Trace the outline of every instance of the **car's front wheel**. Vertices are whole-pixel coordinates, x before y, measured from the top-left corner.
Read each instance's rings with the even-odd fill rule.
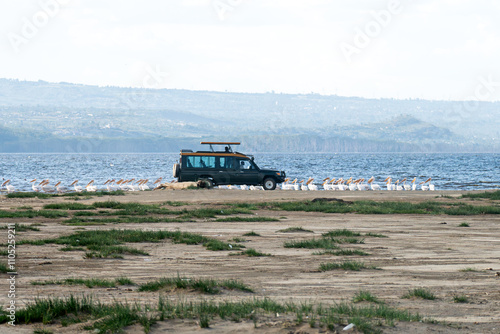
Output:
[[[265,180],[264,178],[263,186],[264,190],[274,190],[276,187],[276,181],[272,178],[266,178]]]

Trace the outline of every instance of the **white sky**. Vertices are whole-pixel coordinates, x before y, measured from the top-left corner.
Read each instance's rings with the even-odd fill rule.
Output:
[[[63,81],[83,84],[245,92],[268,92],[337,94],[348,96],[407,98],[500,100],[500,0],[193,0],[15,0],[0,0],[0,77],[57,82]],[[381,26],[371,13],[391,9],[391,2],[396,8]],[[348,44],[357,50],[348,60],[340,48]],[[369,31],[367,46],[359,43],[358,31]]]

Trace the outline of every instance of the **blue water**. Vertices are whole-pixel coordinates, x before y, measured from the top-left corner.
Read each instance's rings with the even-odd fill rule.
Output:
[[[345,178],[366,178],[375,177],[375,183],[381,184],[386,177],[391,176],[393,180],[417,177],[417,181],[423,181],[430,177],[438,190],[468,190],[500,188],[500,154],[428,154],[398,153],[350,154],[346,153],[332,154],[272,154],[254,154],[256,163],[262,168],[271,168],[286,171],[288,177],[301,179],[314,178],[314,183],[319,183],[326,177]],[[101,185],[108,179],[130,178],[155,180],[161,176],[165,180],[172,180],[172,166],[179,157],[178,153],[153,153],[149,154],[0,154],[0,178],[7,180],[18,190],[31,190],[30,179],[49,179],[52,185],[59,181],[66,186],[78,178],[80,185],[85,185],[94,178],[96,185]]]

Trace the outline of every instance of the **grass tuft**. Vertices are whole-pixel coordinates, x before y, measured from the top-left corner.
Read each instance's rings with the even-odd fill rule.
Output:
[[[246,233],[242,235],[244,236],[261,236],[261,235],[253,231],[249,232]]]
[[[217,281],[213,279],[194,279],[177,276],[178,277],[166,278],[161,278],[155,281],[149,282],[139,286],[138,291],[142,292],[145,291],[153,292],[168,288],[169,289],[190,289],[207,294],[219,294],[222,287],[231,290],[238,290],[246,292],[253,292],[252,289],[241,282],[234,280]]]
[[[313,255],[326,255],[345,256],[367,256],[371,254],[365,252],[361,250],[353,249],[341,249],[339,250],[327,250],[319,252],[314,252]]]
[[[428,300],[434,300],[438,298],[432,293],[432,292],[427,289],[423,288],[414,288],[416,289],[409,290],[407,294],[403,295],[402,298],[408,299],[413,297],[420,298]]]
[[[353,302],[356,303],[363,302],[361,301],[366,301],[378,304],[384,303],[380,300],[370,292],[369,291],[361,290],[357,292],[353,298]]]
[[[238,253],[233,253],[229,255],[244,255],[250,257],[259,257],[268,256],[272,256],[271,254],[259,252],[252,248],[250,248]]]
[[[456,303],[469,303],[469,300],[467,296],[463,295],[456,295],[453,297],[453,301]]]
[[[362,269],[377,269],[374,267],[367,267],[363,262],[355,261],[345,261],[341,262],[336,262],[324,263],[320,264],[319,270],[322,271],[328,271],[338,269],[357,271],[359,271]]]
[[[462,222],[462,223],[457,226],[460,227],[470,227],[470,225],[468,223],[464,222]]]
[[[279,230],[276,232],[287,233],[303,232],[310,233],[315,233],[311,230],[305,229],[301,227],[290,227],[288,228]]]

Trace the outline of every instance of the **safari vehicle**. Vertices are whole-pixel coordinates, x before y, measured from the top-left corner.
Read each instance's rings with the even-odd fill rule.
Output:
[[[215,185],[260,185],[266,190],[275,190],[276,184],[284,182],[286,172],[274,170],[262,169],[256,165],[252,156],[243,154],[238,152],[233,152],[232,145],[240,145],[240,142],[201,142],[202,145],[209,145],[209,150],[193,152],[193,150],[185,149],[181,149],[179,163],[174,164],[173,173],[174,178],[178,178],[178,182],[206,180],[210,188]],[[222,150],[218,151],[214,149],[214,145],[223,146]]]

